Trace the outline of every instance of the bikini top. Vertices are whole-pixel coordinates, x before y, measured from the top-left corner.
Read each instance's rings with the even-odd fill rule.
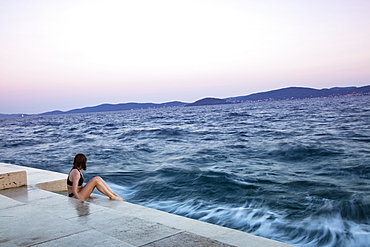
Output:
[[[84,179],[82,174],[79,170],[80,174],[80,178],[78,184],[78,186],[82,186],[83,184]],[[67,180],[67,185],[72,186],[73,186],[73,182],[71,180],[70,182],[69,176],[69,174]],[[73,170],[72,168],[71,172]]]

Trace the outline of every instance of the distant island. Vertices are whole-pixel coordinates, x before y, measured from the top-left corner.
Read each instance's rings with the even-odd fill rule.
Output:
[[[103,104],[95,106],[80,108],[67,111],[52,111],[39,114],[0,114],[0,118],[19,117],[37,115],[54,115],[67,114],[88,113],[101,112],[146,109],[155,108],[182,107],[214,105],[251,102],[271,101],[288,100],[293,100],[317,98],[331,97],[352,96],[370,95],[370,85],[366,86],[360,87],[336,87],[328,89],[318,89],[299,87],[291,87],[264,92],[256,93],[245,96],[231,97],[223,99],[213,98],[204,98],[191,103],[187,103],[176,101],[158,104],[152,103],[131,103],[109,104]]]
[[[192,106],[198,106],[213,105],[230,104],[232,104],[232,102],[227,101],[223,99],[213,98],[205,98],[200,100],[199,100],[193,103],[188,104],[184,105],[187,107]]]
[[[169,102],[160,104],[150,103],[131,103],[109,104],[102,104],[97,106],[87,107],[72,110],[63,112],[64,111],[58,111],[46,112],[38,115],[50,115],[67,114],[86,113],[101,112],[114,111],[133,110],[142,109],[155,108],[176,107],[180,106],[184,106],[186,103],[175,101],[173,102]]]
[[[318,89],[299,87],[290,87],[271,91],[252,94],[247,96],[243,96],[227,98],[226,100],[231,101],[237,103],[244,102],[267,101],[285,100],[306,99],[315,98],[332,97],[347,96],[366,95],[370,95],[370,85],[366,86],[360,87],[336,87],[328,89]]]

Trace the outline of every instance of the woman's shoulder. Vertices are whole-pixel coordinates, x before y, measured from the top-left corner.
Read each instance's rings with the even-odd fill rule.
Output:
[[[78,169],[74,168],[70,171],[70,174],[75,175],[79,175],[80,173],[80,171]]]

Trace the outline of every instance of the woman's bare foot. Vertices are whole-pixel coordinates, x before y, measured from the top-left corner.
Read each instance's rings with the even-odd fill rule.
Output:
[[[122,198],[117,195],[109,199],[113,200],[117,200],[126,201],[126,200]]]

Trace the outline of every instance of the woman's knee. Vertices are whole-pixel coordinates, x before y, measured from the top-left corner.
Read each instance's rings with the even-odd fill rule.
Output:
[[[99,183],[103,181],[103,179],[99,176],[97,176],[92,179],[92,180],[97,183]]]

